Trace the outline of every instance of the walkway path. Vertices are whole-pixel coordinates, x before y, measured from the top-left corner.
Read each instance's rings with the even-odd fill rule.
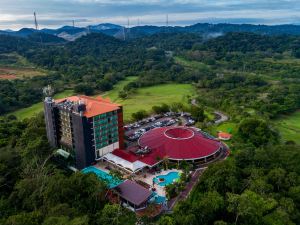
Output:
[[[168,210],[171,211],[177,202],[180,201],[185,200],[189,195],[196,184],[198,183],[199,179],[199,178],[206,168],[200,168],[202,169],[198,169],[192,173],[191,179],[190,181],[182,192],[175,198],[171,199],[168,203]]]
[[[168,202],[168,207],[167,214],[168,212],[170,213],[177,202],[180,201],[185,200],[189,195],[195,186],[198,182],[200,177],[207,167],[207,166],[213,162],[215,162],[226,159],[229,153],[229,150],[227,146],[226,145],[222,146],[224,147],[221,153],[217,158],[212,161],[208,162],[210,163],[203,164],[197,169],[194,171],[193,171],[190,182],[187,185],[183,191],[176,197],[172,199]]]

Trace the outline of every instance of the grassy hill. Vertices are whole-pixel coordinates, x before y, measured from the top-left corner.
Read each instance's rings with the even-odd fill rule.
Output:
[[[46,75],[48,73],[47,72],[41,69],[39,69],[23,57],[20,55],[16,53],[8,53],[6,54],[0,54],[0,79],[10,79],[8,80],[17,79],[21,79],[26,77],[30,77]]]
[[[43,105],[42,101],[39,103],[33,104],[32,106],[18,110],[14,112],[7,114],[10,115],[15,115],[18,119],[23,120],[21,119],[29,118],[43,111]],[[62,98],[73,95],[74,94],[73,90],[66,90],[63,92],[59,93],[54,96],[54,98]]]
[[[124,109],[124,120],[128,122],[131,118],[132,113],[141,110],[151,111],[152,106],[157,105],[164,103],[181,102],[186,103],[188,96],[193,96],[195,93],[193,86],[188,84],[166,84],[143,88],[137,89],[137,92],[135,94],[124,100],[118,97],[119,91],[122,90],[125,85],[138,78],[137,77],[129,77],[115,85],[114,89],[102,95],[105,97],[109,97],[112,101],[117,102],[123,105]],[[21,109],[11,113],[8,115],[15,115],[19,119],[23,119],[31,117],[36,114],[42,111],[43,107],[42,102],[40,102],[31,106],[27,108]],[[65,90],[65,91],[54,96],[54,98],[61,98],[73,95],[74,94],[73,90]]]
[[[130,121],[132,113],[142,110],[150,111],[154,105],[159,105],[163,103],[170,104],[168,103],[178,102],[187,103],[188,96],[192,96],[195,94],[195,90],[192,85],[188,84],[165,84],[142,88],[137,89],[137,92],[126,99],[122,99],[118,97],[118,93],[122,88],[125,85],[130,81],[135,79],[135,77],[131,77],[126,80],[119,83],[115,88],[104,95],[105,97],[109,97],[111,100],[119,103],[123,105],[124,109],[124,121]]]
[[[280,132],[282,137],[284,141],[292,140],[296,142],[298,144],[300,144],[300,111],[298,111],[290,115],[282,116],[281,117],[281,118],[275,121],[276,126]]]

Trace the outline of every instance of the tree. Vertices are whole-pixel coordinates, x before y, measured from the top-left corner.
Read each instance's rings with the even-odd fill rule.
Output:
[[[119,98],[124,99],[128,97],[128,93],[126,91],[123,90],[119,91],[119,95],[118,93]]]
[[[242,195],[228,193],[228,200],[229,204],[227,208],[229,212],[234,213],[235,215],[235,224],[239,223],[239,221],[242,221],[244,225],[245,224],[253,225],[257,224],[258,225],[262,223],[263,217],[268,211],[273,209],[277,206],[277,202],[273,199],[269,198],[266,198],[266,199],[259,195],[251,191],[248,191],[248,190],[241,194]]]
[[[158,223],[158,225],[175,225],[175,222],[173,218],[169,216],[165,216],[161,217]]]
[[[137,121],[141,120],[147,117],[148,115],[148,113],[144,110],[139,110],[141,111],[137,111],[137,112],[132,114],[132,118]]]
[[[198,122],[203,122],[205,118],[205,116],[203,108],[201,108],[197,106],[192,105],[190,109],[191,114],[194,119]]]
[[[166,191],[167,198],[170,199],[174,198],[178,193],[177,192],[177,186],[174,184],[170,184],[165,187]]]
[[[165,170],[169,170],[168,169],[169,160],[168,157],[163,157],[163,163]]]
[[[154,112],[154,113],[158,114],[162,114],[168,112],[169,112],[170,109],[168,105],[164,103],[162,105],[158,106],[153,106],[152,109]]]
[[[50,217],[46,218],[42,225],[54,225],[52,224],[59,225],[89,225],[89,221],[87,216],[80,217],[76,217],[73,219],[71,219],[67,216],[60,216],[58,217]]]
[[[136,220],[135,215],[134,213],[126,209],[121,207],[120,205],[116,205],[106,204],[101,213],[98,213],[96,224],[99,225],[130,225],[135,224]]]
[[[23,224],[30,225],[40,225],[42,220],[42,217],[40,212],[36,211],[31,211],[33,212],[26,213],[22,213],[10,216],[6,221],[5,225],[25,225]]]
[[[90,85],[84,84],[79,84],[74,87],[74,91],[77,93],[82,93],[86,95],[92,95],[94,94],[94,90]]]
[[[286,180],[287,176],[286,175],[286,171],[284,169],[280,168],[275,168],[271,170],[270,170],[267,177],[268,177],[269,182],[274,186],[277,191],[279,191],[286,186]]]
[[[123,179],[123,175],[122,174],[119,170],[113,169],[114,170],[110,170],[110,175],[111,175],[117,179],[121,179],[119,180]]]
[[[244,119],[240,124],[238,129],[238,133],[240,137],[241,137],[243,141],[252,143],[256,147],[270,143],[274,143],[278,142],[278,134],[272,129],[270,127],[264,120],[253,118],[249,118],[251,119]]]
[[[170,105],[170,110],[174,112],[180,112],[184,111],[184,105],[180,102],[175,102]]]
[[[109,81],[105,79],[98,81],[97,84],[97,88],[102,91],[105,92],[103,91],[108,91],[112,89],[113,87],[112,83]]]

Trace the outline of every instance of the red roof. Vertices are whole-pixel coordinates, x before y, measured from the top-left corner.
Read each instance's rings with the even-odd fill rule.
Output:
[[[105,113],[113,111],[120,109],[120,106],[122,105],[116,104],[111,102],[109,98],[107,98],[105,99],[100,96],[99,96],[95,98],[82,95],[80,96],[73,96],[61,99],[59,99],[55,100],[56,103],[60,103],[64,101],[77,102],[82,101],[85,103],[86,107],[86,111],[84,112],[84,116],[88,117],[88,118]]]
[[[152,166],[158,163],[158,158],[163,159],[163,158],[165,155],[164,153],[157,151],[159,150],[154,150],[147,154],[143,155],[137,155],[134,153],[133,152],[124,150],[117,149],[113,151],[112,154],[117,156],[132,163],[139,160],[140,161],[148,165]]]
[[[219,138],[225,139],[229,139],[233,136],[231,134],[224,132],[219,132],[218,135]]]
[[[139,138],[139,143],[142,148],[147,146],[152,150],[148,153],[143,155],[136,155],[134,150],[135,146],[125,150],[116,149],[111,153],[117,156],[132,163],[138,160],[148,165],[153,166],[165,157],[176,160],[187,160],[198,159],[206,157],[212,155],[218,151],[222,144],[221,142],[214,140],[206,138],[203,134],[193,128],[179,127],[164,127],[160,128],[156,128],[147,132]]]
[[[171,159],[178,160],[187,160],[198,159],[206,157],[212,155],[218,151],[221,145],[218,141],[206,138],[203,134],[199,132],[192,128],[182,127],[162,127],[160,128],[156,128],[147,132],[139,138],[139,143],[141,147],[149,147],[153,152],[159,153]]]

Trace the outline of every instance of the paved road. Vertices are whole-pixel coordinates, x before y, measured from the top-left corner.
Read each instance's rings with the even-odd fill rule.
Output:
[[[218,111],[214,111],[214,114],[218,115],[216,116],[219,118],[214,121],[215,124],[219,124],[228,120],[228,116],[223,113]]]
[[[216,114],[217,119],[214,120],[215,125],[216,124],[219,124],[228,120],[229,119],[228,116],[223,113],[219,111],[214,111],[214,114]],[[197,106],[198,106],[197,101],[196,103],[196,99],[192,99],[191,102],[192,105]]]

